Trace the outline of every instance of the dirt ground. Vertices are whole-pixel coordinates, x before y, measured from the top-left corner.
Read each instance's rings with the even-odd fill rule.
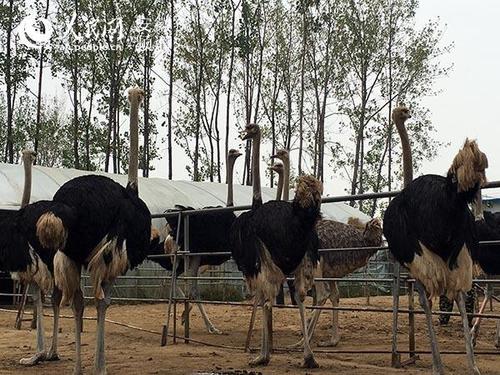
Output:
[[[252,369],[247,366],[248,360],[256,354],[246,354],[241,350],[212,347],[192,343],[186,344],[180,339],[177,344],[160,347],[160,332],[166,313],[166,304],[151,305],[112,305],[108,311],[108,319],[155,331],[150,333],[108,323],[106,327],[106,349],[108,374],[179,374],[220,373],[244,370],[265,374],[358,374],[362,375],[429,374],[431,368],[430,355],[420,355],[418,362],[403,369],[393,369],[390,365],[390,354],[334,354],[324,353],[315,345],[320,340],[326,340],[329,336],[330,312],[323,312],[314,338],[313,345],[320,368],[316,370],[301,369],[301,352],[273,353],[269,367]],[[18,360],[33,353],[35,346],[35,332],[29,329],[29,322],[24,322],[21,332],[13,329],[15,314],[0,311],[0,374],[70,374],[73,367],[74,344],[72,319],[62,319],[59,346],[60,361],[41,364],[35,367],[24,367],[18,364]],[[340,312],[342,339],[337,350],[389,350],[391,346],[391,313]],[[191,338],[216,344],[243,347],[251,308],[238,306],[207,306],[207,311],[217,327],[223,331],[224,335],[211,335],[206,332],[198,310],[193,307],[191,323]],[[299,340],[299,327],[298,312],[287,309],[274,309],[274,348],[282,348]],[[476,350],[495,352],[499,355],[478,355],[478,363],[483,375],[500,374],[500,352],[493,345],[495,323],[490,319],[483,323]],[[436,327],[441,350],[460,350],[464,348],[460,319],[453,316],[448,327]],[[92,374],[95,333],[95,321],[84,322],[84,332],[82,336],[82,349],[84,373]],[[464,355],[443,355],[444,363],[448,374],[466,374],[466,360]],[[416,327],[417,350],[429,350],[423,318],[418,316]],[[407,316],[401,315],[399,337],[402,350],[407,350]],[[391,307],[391,300],[387,297],[371,297],[371,306]],[[366,298],[342,299],[341,306],[366,306]],[[255,323],[258,330],[253,336],[252,347],[257,348],[260,341],[260,320]],[[51,333],[51,318],[47,317],[44,322],[47,335]],[[91,305],[86,307],[85,316],[95,316],[95,308]],[[71,315],[69,309],[63,309],[62,314]]]

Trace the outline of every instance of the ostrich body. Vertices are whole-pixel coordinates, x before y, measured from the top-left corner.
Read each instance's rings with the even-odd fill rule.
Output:
[[[318,240],[314,227],[319,217],[322,189],[321,183],[312,176],[301,176],[297,183],[295,197],[293,203],[281,201],[272,201],[259,205],[255,205],[251,210],[240,215],[235,221],[230,232],[230,241],[233,258],[246,280],[249,290],[262,305],[263,315],[263,330],[260,356],[250,362],[251,365],[267,365],[270,359],[270,323],[271,307],[280,287],[288,274],[294,274],[296,291],[304,337],[308,338],[303,301],[313,282],[313,272],[318,259]],[[262,202],[260,194],[259,149],[260,129],[257,125],[251,124],[246,126],[244,139],[252,139],[253,143],[252,164],[253,176],[254,202]],[[318,367],[307,338],[304,342],[304,367]]]
[[[65,207],[75,218],[69,222],[55,212],[44,213],[37,224],[39,240],[45,247],[57,250],[54,260],[54,274],[56,286],[62,290],[64,302],[72,302],[75,318],[75,343],[76,349],[75,374],[81,374],[81,331],[83,304],[83,295],[80,289],[80,274],[82,266],[88,269],[94,292],[97,311],[97,338],[94,370],[95,374],[106,374],[104,346],[104,328],[106,311],[111,301],[111,287],[116,277],[137,266],[145,259],[150,244],[151,226],[150,212],[138,195],[138,110],[144,94],[143,90],[137,88],[129,89],[128,98],[131,106],[130,115],[130,155],[128,183],[126,188],[106,177],[93,175],[81,176],[68,181],[56,192],[53,201]]]
[[[359,247],[375,247],[382,245],[382,229],[379,219],[372,219],[361,229],[353,225],[345,224],[337,221],[322,219],[317,223],[316,228],[319,240],[319,248],[324,249]],[[320,254],[319,272],[317,273],[317,277],[328,278],[339,278],[344,277],[362,267],[366,266],[369,260],[378,250],[368,249],[360,249],[358,250],[335,252],[324,252]],[[338,306],[340,297],[338,287],[336,281],[319,281],[315,283],[316,290],[317,306],[323,306],[329,298],[334,308]],[[338,329],[338,310],[332,310],[332,328],[330,341],[326,342],[321,342],[319,346],[336,346],[340,340],[340,335]],[[311,339],[321,312],[320,308],[313,311],[312,316],[308,330]]]
[[[214,212],[204,215],[194,215],[189,218],[189,253],[223,252],[228,250],[229,236],[229,230],[236,217],[234,212]],[[178,217],[168,217],[167,221],[169,229],[169,235],[165,241],[151,249],[150,255],[164,253],[171,254],[179,248],[184,248],[185,241],[184,234],[184,220],[178,229]],[[188,265],[187,276],[197,276],[201,266],[219,266],[230,259],[230,255],[204,256],[190,256]],[[235,161],[241,154],[238,150],[232,149],[227,154],[227,200],[226,204],[229,208],[234,205],[233,198],[233,174]],[[198,307],[209,333],[221,333],[210,320],[203,305],[198,303]],[[173,269],[172,258],[158,258],[152,259],[168,271]],[[192,280],[189,296],[199,300],[197,280]],[[184,263],[182,259],[177,266],[177,276],[184,272]],[[176,206],[176,209],[169,212],[194,210],[190,207]],[[178,292],[183,295],[182,291],[179,287]],[[176,237],[179,232],[179,238]]]
[[[474,141],[467,141],[454,159],[446,177],[435,175],[424,175],[412,181],[411,151],[404,123],[410,116],[407,108],[400,107],[393,110],[393,117],[403,145],[403,154],[405,186],[401,193],[391,201],[385,213],[383,228],[391,253],[400,263],[408,268],[410,273],[417,281],[415,285],[419,292],[421,305],[425,309],[433,357],[433,373],[440,374],[444,373],[432,321],[429,299],[441,295],[445,295],[456,300],[462,316],[469,368],[471,373],[479,374],[474,358],[464,300],[464,294],[472,288],[472,260],[470,254],[477,246],[474,236],[474,219],[467,205],[474,201],[480,188],[486,182],[485,173],[487,160]]]
[[[48,360],[55,360],[59,358],[57,353],[59,306],[61,294],[57,288],[53,288],[53,252],[42,247],[36,235],[38,218],[49,210],[59,210],[60,206],[50,201],[40,201],[29,205],[31,192],[32,178],[32,164],[36,154],[31,151],[23,151],[23,158],[25,178],[21,207],[19,211],[5,211],[0,218],[0,226],[2,234],[0,236],[0,270],[11,272],[12,276],[26,285],[32,286],[35,309],[34,314],[36,319],[37,339],[36,352],[32,357],[20,359],[20,364],[27,365],[34,365],[41,361]],[[53,331],[51,348],[46,352],[44,339],[43,320],[42,292],[47,293],[52,291],[53,317]],[[62,211],[61,216],[66,215]]]

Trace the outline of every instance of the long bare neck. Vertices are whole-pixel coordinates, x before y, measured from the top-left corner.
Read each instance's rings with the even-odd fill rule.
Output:
[[[284,166],[283,177],[284,180],[283,185],[283,200],[288,202],[289,198],[289,193],[290,187],[289,189],[290,181],[290,163],[289,159],[285,159],[287,160],[283,160],[283,168]]]
[[[31,195],[32,181],[32,163],[31,158],[25,158],[24,161],[24,176],[25,174],[23,193],[21,203],[21,208],[25,207],[29,204]]]
[[[226,205],[229,207],[234,205],[233,196],[233,175],[234,169],[235,159],[229,158],[227,160],[227,171],[226,175],[227,183],[227,201]]]
[[[260,143],[261,137],[259,132],[253,139],[252,167],[253,187],[253,194],[252,207],[254,208],[259,207],[262,203],[261,183],[260,178],[260,169],[259,165],[260,159]]]
[[[140,102],[138,97],[134,97],[131,101],[130,116],[130,143],[129,160],[128,181],[129,185],[137,190],[138,190],[138,140],[139,136],[138,123],[138,115]]]
[[[284,179],[283,172],[277,172],[278,174],[278,182],[277,189],[276,200],[281,200]]]
[[[399,119],[394,121],[399,134],[401,141],[402,150],[403,154],[403,165],[404,187],[408,186],[413,180],[413,168],[411,148],[407,131],[403,120]]]

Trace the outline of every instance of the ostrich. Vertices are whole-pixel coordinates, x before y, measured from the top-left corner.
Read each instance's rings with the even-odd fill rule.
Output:
[[[23,158],[25,178],[21,210],[2,213],[0,226],[2,234],[0,238],[0,270],[11,271],[13,278],[20,280],[23,284],[32,286],[35,307],[34,314],[36,319],[37,339],[37,351],[32,357],[20,359],[20,365],[33,365],[45,360],[49,361],[59,359],[57,352],[59,305],[61,294],[57,288],[53,288],[52,264],[53,253],[41,246],[36,235],[36,224],[41,215],[50,210],[60,211],[60,206],[50,201],[40,201],[29,205],[32,181],[32,164],[36,154],[31,151],[23,151]],[[52,289],[53,320],[54,318],[52,341],[50,349],[45,353],[43,322],[42,292],[49,293]],[[61,216],[65,216],[65,212],[61,212]]]
[[[260,355],[249,363],[253,366],[268,365],[270,358],[270,324],[271,306],[281,285],[288,274],[295,274],[296,295],[300,313],[302,330],[305,338],[304,345],[304,366],[308,368],[318,367],[309,344],[303,301],[313,282],[313,274],[318,258],[318,241],[314,226],[320,215],[322,184],[312,176],[301,176],[297,182],[293,203],[282,201],[269,201],[242,214],[235,221],[230,231],[230,246],[233,258],[246,280],[249,290],[262,305],[263,317],[262,342]],[[254,202],[262,201],[260,193],[259,148],[253,146],[252,161]],[[254,145],[258,145],[260,138],[260,128],[254,124],[250,124],[245,127],[244,139],[251,139]]]
[[[464,146],[455,157],[446,177],[435,175],[424,175],[412,181],[412,165],[410,144],[404,123],[410,117],[408,109],[404,107],[398,107],[393,112],[393,119],[399,133],[403,147],[403,170],[405,178],[405,189],[391,201],[384,215],[383,231],[392,254],[400,263],[408,268],[410,273],[416,280],[415,286],[419,293],[421,304],[425,312],[430,338],[433,361],[433,373],[443,374],[443,369],[432,321],[429,299],[444,294],[456,300],[462,317],[469,369],[472,374],[480,374],[476,366],[463,295],[472,288],[472,260],[470,254],[478,244],[474,239],[474,222],[468,204],[474,201],[480,188],[486,181],[487,158],[479,149],[475,141],[466,140]]]
[[[235,219],[235,212],[215,212],[204,215],[197,215],[189,217],[189,249],[190,253],[211,252],[223,252],[228,250],[228,231]],[[167,218],[169,234],[166,240],[160,244],[151,248],[150,255],[166,253],[171,255],[178,247],[184,247],[184,237],[183,222],[181,222],[180,235],[177,242],[178,217],[173,217]],[[229,260],[231,256],[220,255],[216,256],[192,256],[189,260],[188,276],[197,276],[201,266],[215,266],[220,265]],[[226,175],[227,183],[227,207],[233,207],[233,173],[236,160],[241,154],[238,150],[230,149],[227,156],[227,171]],[[210,320],[203,305],[198,303],[198,307],[209,333],[221,334],[222,332],[216,328]],[[157,258],[152,259],[168,271],[173,269],[172,258]],[[193,280],[189,295],[198,299],[199,295],[197,281]],[[177,265],[177,275],[182,274],[184,270],[184,264],[182,260]],[[190,207],[177,206],[177,211],[194,210]],[[178,292],[183,296],[183,291],[179,287]],[[185,310],[184,314],[189,313]]]
[[[379,219],[373,219],[365,225],[354,218],[349,218],[350,225],[333,220],[323,219],[319,220],[316,225],[320,248],[370,247],[380,246],[382,242],[382,229]],[[319,273],[320,277],[337,278],[343,277],[366,265],[370,257],[375,254],[377,250],[360,250],[345,252],[325,252],[320,255]],[[336,281],[315,283],[317,306],[323,306],[329,298],[334,308],[339,304],[339,293]],[[338,332],[338,311],[332,310],[332,336],[330,342],[320,343],[320,346],[336,346],[341,338]],[[308,327],[308,331],[311,339],[322,310],[317,309],[313,311],[312,318]],[[278,150],[274,156],[283,162],[285,171],[289,170],[289,153],[285,150]],[[289,174],[285,174],[284,183],[285,195],[288,189]],[[302,340],[294,346],[302,345]]]
[[[151,228],[151,215],[145,203],[138,196],[138,111],[144,95],[143,89],[132,88],[127,92],[130,105],[130,147],[128,181],[126,188],[104,176],[88,175],[75,178],[67,182],[56,192],[53,201],[65,207],[73,215],[74,220],[68,221],[57,212],[50,211],[41,216],[37,224],[37,233],[41,243],[44,247],[57,250],[54,260],[54,276],[56,286],[62,290],[63,302],[71,302],[75,317],[75,345],[76,349],[75,374],[81,374],[81,331],[83,304],[83,297],[80,287],[80,272],[82,267],[87,267],[93,287],[97,312],[97,337],[94,370],[95,374],[106,374],[104,337],[105,313],[111,301],[111,287],[116,277],[137,266],[145,259],[150,242]]]
[[[316,225],[319,241],[319,248],[329,248],[373,247],[382,246],[382,231],[380,219],[373,219],[366,223],[362,230],[354,225],[346,224],[332,220],[322,219]],[[374,249],[361,249],[352,251],[326,252],[320,254],[319,272],[315,276],[329,278],[339,278],[344,277],[358,269],[367,265],[369,260],[378,250]],[[319,281],[315,283],[317,306],[323,306],[329,298],[333,307],[337,307],[339,303],[339,291],[336,281]],[[322,347],[335,346],[340,342],[340,335],[338,329],[338,310],[332,310],[332,330],[330,341],[318,343]],[[321,312],[320,308],[313,311],[308,330],[311,339]]]
[[[479,247],[472,252],[472,259],[479,269],[478,274],[493,275],[500,275],[500,245],[494,244]],[[476,236],[479,241],[496,241],[500,240],[500,224],[498,220],[498,216],[490,212],[486,211],[483,213],[477,210],[475,224]],[[471,330],[472,338],[474,345],[477,338],[481,321],[481,317],[477,317]],[[489,298],[492,298],[487,295],[480,308],[478,313],[482,314]],[[496,346],[500,347],[498,340],[498,331],[500,328],[500,322],[497,322],[497,327]],[[474,306],[474,299],[471,304]],[[450,312],[453,306],[451,305]]]
[[[274,171],[278,176],[278,182],[276,190],[276,199],[277,201],[281,200],[283,186],[284,180],[284,165],[281,163],[277,163],[267,168],[270,170]]]

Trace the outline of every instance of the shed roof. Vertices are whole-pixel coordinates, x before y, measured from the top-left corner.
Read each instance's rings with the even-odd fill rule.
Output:
[[[190,206],[196,208],[219,205],[224,206],[226,201],[226,184],[207,182],[177,181],[158,178],[145,178],[139,177],[139,191],[140,195],[152,213],[161,213],[178,205]],[[31,201],[50,200],[61,185],[73,178],[88,174],[90,172],[73,169],[33,166],[33,179]],[[20,204],[24,181],[24,175],[23,166],[0,163],[0,209],[18,209]],[[365,222],[369,217],[353,207],[342,203],[327,203],[322,205],[323,215],[328,218],[344,222],[351,216],[359,218]],[[235,206],[251,204],[252,194],[252,187],[234,184],[234,202]],[[92,174],[104,175],[125,186],[127,182],[127,176],[100,172],[92,172]],[[263,201],[274,199],[277,189],[262,187]],[[162,220],[156,219],[155,226],[162,226]]]

